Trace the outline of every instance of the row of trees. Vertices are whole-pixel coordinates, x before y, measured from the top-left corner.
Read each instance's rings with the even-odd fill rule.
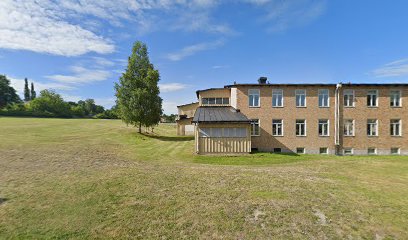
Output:
[[[32,82],[30,91],[28,88],[28,82],[25,78],[24,101],[21,100],[16,91],[10,84],[10,82],[5,75],[0,75],[0,115],[17,116],[55,117],[77,117],[82,118],[87,117],[106,118],[110,118],[114,119],[118,118],[116,106],[109,110],[105,110],[103,106],[97,105],[93,99],[81,100],[77,102],[68,102],[64,101],[61,95],[51,90],[42,90],[39,97],[36,97],[36,93],[34,89],[34,85]]]
[[[160,77],[159,73],[150,62],[146,45],[141,42],[137,41],[133,46],[131,55],[128,59],[128,64],[126,70],[115,85],[117,101],[117,105],[110,110],[106,110],[101,106],[95,104],[94,100],[88,99],[84,101],[72,102],[65,102],[59,93],[49,90],[42,90],[37,98],[34,88],[33,82],[29,90],[27,78],[25,79],[24,94],[24,102],[20,99],[15,90],[10,86],[10,82],[4,75],[0,75],[0,115],[27,116],[62,117],[89,117],[112,118],[120,118],[127,124],[136,125],[141,133],[141,127],[152,128],[159,123],[162,118],[166,121],[173,122],[175,119],[175,115],[163,116],[162,107],[162,101],[158,84]]]

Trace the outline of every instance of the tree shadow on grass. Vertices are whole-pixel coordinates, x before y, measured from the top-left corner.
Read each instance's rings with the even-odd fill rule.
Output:
[[[1,205],[10,199],[4,198],[0,198],[0,205]]]
[[[146,137],[156,139],[162,141],[190,141],[194,140],[194,136],[165,136],[150,134],[146,133],[142,133],[140,134]]]

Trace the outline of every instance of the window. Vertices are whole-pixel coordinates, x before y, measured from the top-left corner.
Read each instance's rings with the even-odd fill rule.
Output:
[[[259,128],[259,119],[254,119],[252,120],[251,121],[251,136],[258,136],[260,135]]]
[[[319,149],[319,153],[322,154],[328,154],[328,148],[327,147],[323,147]]]
[[[319,107],[329,107],[329,90],[327,89],[319,89],[318,91],[318,95]]]
[[[202,98],[201,101],[202,105],[228,105],[229,103],[229,98]]]
[[[393,107],[400,107],[401,105],[401,91],[397,90],[392,90],[390,93],[390,106]]]
[[[354,90],[344,90],[343,94],[344,106],[347,107],[354,107]]]
[[[377,136],[378,134],[378,121],[375,119],[371,119],[367,120],[367,135],[370,136]]]
[[[296,107],[306,107],[306,90],[295,90],[296,100]]]
[[[301,147],[300,148],[296,148],[296,153],[299,154],[304,154],[305,152],[305,148]]]
[[[350,119],[346,119],[345,121],[344,119],[344,136],[354,136],[354,120]]]
[[[329,120],[327,119],[320,119],[318,122],[318,126],[319,136],[329,136]]]
[[[398,155],[400,154],[400,148],[391,148],[391,154]]]
[[[306,136],[306,120],[296,120],[296,136]]]
[[[260,90],[258,89],[249,89],[248,96],[249,94],[249,107],[259,107],[260,105]]]
[[[368,148],[367,150],[367,154],[372,155],[378,154],[377,153],[377,149],[375,148]]]
[[[368,90],[367,93],[367,106],[370,107],[377,107],[378,105],[378,91],[376,90]]]
[[[345,148],[343,149],[344,155],[352,155],[353,153],[353,148]]]
[[[276,119],[272,120],[272,126],[273,132],[273,136],[283,136],[283,120],[281,119]]]
[[[401,136],[401,120],[399,119],[391,119],[390,122],[390,135],[393,136]]]
[[[243,138],[247,136],[247,132],[246,128],[200,128],[199,133],[200,133],[200,137],[234,137]]]
[[[275,107],[283,107],[283,90],[279,89],[275,89],[273,90],[272,91],[272,106]]]
[[[274,147],[273,152],[277,153],[281,153],[282,152],[281,148],[275,148]]]

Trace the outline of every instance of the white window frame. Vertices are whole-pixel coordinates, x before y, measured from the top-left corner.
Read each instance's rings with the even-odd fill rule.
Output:
[[[319,150],[319,154],[328,154],[329,152],[329,148],[327,147],[320,147]],[[325,152],[320,151],[323,149],[325,149]]]
[[[400,155],[400,148],[398,147],[392,147],[390,150],[390,154],[395,155]],[[393,153],[392,151],[393,149],[397,149],[397,153]]]
[[[343,155],[353,155],[354,153],[354,149],[352,148],[343,148]],[[348,153],[346,153],[347,150],[351,151]]]
[[[391,119],[390,122],[390,135],[393,136],[402,136],[402,123],[401,119]],[[395,134],[395,125],[398,125],[398,134]],[[393,121],[398,121],[398,123],[393,123]],[[394,129],[393,127],[394,125]]]
[[[306,119],[296,119],[295,122],[296,126],[295,124],[295,133],[297,137],[303,137],[307,136],[307,123]],[[303,123],[297,123],[298,120],[302,120],[304,121],[303,126],[304,124],[304,135],[298,135],[297,133],[297,129],[298,125],[300,125]]]
[[[390,93],[390,107],[394,108],[398,108],[402,106],[402,99],[401,94],[402,96],[402,91],[400,90],[391,90]],[[395,106],[396,101],[396,97],[395,99],[396,94],[394,93],[398,93],[398,103],[400,104],[396,105]],[[395,105],[392,105],[393,104]]]
[[[283,119],[273,119],[272,122],[272,135],[275,136],[284,136],[284,130],[283,123]],[[280,135],[276,134],[275,135],[274,128],[274,123],[275,125],[274,121],[278,121],[280,120],[281,129],[281,133]],[[279,124],[278,122],[277,124]]]
[[[296,154],[305,154],[306,150],[305,147],[297,147],[296,150]],[[304,150],[302,152],[298,152],[299,148],[300,149]]]
[[[379,135],[378,130],[379,129],[378,124],[378,119],[367,119],[367,136],[372,137],[378,136]],[[372,130],[373,130],[371,126],[370,127],[370,132],[368,132],[368,127],[369,125],[373,125],[373,123],[370,123],[368,122],[373,120],[375,120],[375,133],[377,134],[372,134]]]
[[[251,136],[260,136],[260,120],[258,119],[251,119],[251,130],[250,132]],[[258,133],[257,135],[252,133],[255,132],[255,126],[257,125],[258,126]],[[257,122],[257,123],[256,125],[255,123],[256,120]]]
[[[343,126],[343,135],[346,136],[355,136],[355,120],[353,119],[344,119]],[[351,134],[345,134],[348,133],[350,129],[347,129],[347,132],[346,129],[346,122],[349,121],[351,120],[352,127],[351,132]]]
[[[372,90],[367,90],[367,107],[372,108],[378,107],[378,106],[379,91],[378,90],[370,89]],[[376,100],[373,106],[372,103],[373,105],[372,96],[375,96],[375,100]],[[368,97],[371,96],[370,103],[369,105],[368,101]],[[370,93],[370,92],[374,92],[375,90],[375,95],[374,93]]]
[[[330,136],[330,125],[329,121],[330,123],[329,119],[319,119],[318,122],[318,133],[320,137],[326,137]],[[326,130],[327,130],[327,134],[320,134],[320,125],[327,125]],[[326,123],[321,123],[321,121],[326,121]]]
[[[261,103],[260,93],[260,89],[249,89],[248,92],[248,103],[250,108],[256,108],[260,107]],[[255,103],[254,97],[251,104],[251,98],[252,94],[253,96],[258,96],[258,105],[253,104]],[[258,93],[253,93],[256,92]],[[252,90],[252,93],[251,92]]]
[[[283,89],[273,89],[272,92],[272,107],[278,108],[283,107],[284,107],[284,100]],[[281,105],[275,105],[274,100],[275,100],[274,96],[280,96],[281,98]]]
[[[367,154],[370,155],[377,155],[377,148],[372,147],[368,147],[370,148],[367,148]],[[372,153],[370,153],[370,149],[371,151],[373,148],[374,152]]]
[[[345,89],[343,92],[343,103],[344,107],[348,108],[352,108],[355,107],[355,91],[351,89]],[[345,97],[348,96],[347,99],[349,101],[345,101]],[[348,104],[350,100],[351,100],[351,105],[348,105]],[[351,99],[350,99],[349,99],[350,97],[351,95]]]
[[[329,108],[330,106],[330,90],[328,89],[318,89],[318,104],[320,108]],[[320,102],[320,98],[321,96],[325,96],[327,95],[327,100],[326,105],[321,105]],[[326,91],[327,91],[327,94],[323,93],[321,92]],[[324,98],[323,97],[323,102],[324,102]]]
[[[300,108],[307,107],[307,93],[306,89],[296,89],[295,92],[295,97],[296,107]],[[298,102],[298,96],[304,96],[304,105],[299,105]]]

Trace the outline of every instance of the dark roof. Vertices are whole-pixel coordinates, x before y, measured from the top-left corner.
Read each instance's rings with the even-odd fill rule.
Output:
[[[176,106],[178,107],[181,107],[195,104],[198,104],[198,102],[194,102],[190,103],[181,105]]]
[[[192,121],[194,123],[199,123],[203,122],[210,123],[233,122],[240,123],[249,123],[250,121],[246,116],[239,111],[232,107],[199,107],[196,111],[194,117]]]
[[[278,83],[274,84],[268,83],[264,84],[252,83],[249,83],[245,84],[239,84],[225,85],[224,88],[229,88],[239,86],[277,86],[275,87],[284,86],[323,86],[334,87],[338,84],[332,83],[294,83],[280,84]],[[393,86],[408,86],[408,83],[341,83],[343,87],[344,86]]]

